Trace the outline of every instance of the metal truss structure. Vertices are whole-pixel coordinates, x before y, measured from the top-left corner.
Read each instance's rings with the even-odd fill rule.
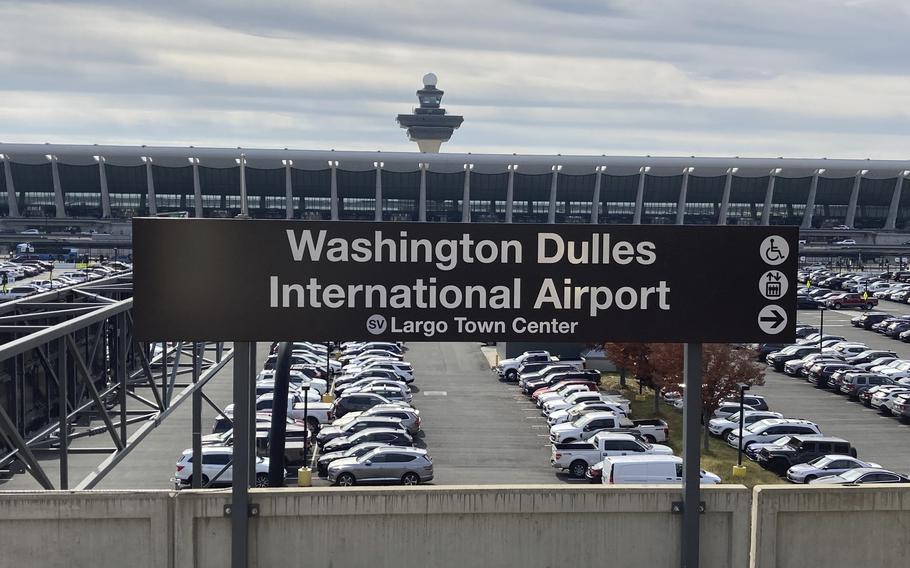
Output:
[[[0,473],[28,473],[45,489],[92,489],[187,398],[193,399],[193,448],[201,444],[201,409],[203,401],[224,414],[202,391],[207,382],[233,358],[233,350],[218,342],[140,343],[134,339],[132,311],[132,273],[126,273],[0,304]],[[105,457],[93,472],[71,487],[68,460],[72,454],[97,454]],[[101,434],[111,443],[95,447],[70,447],[73,440]],[[41,464],[41,459],[59,457],[59,481],[56,486]],[[128,425],[142,424],[130,433]]]

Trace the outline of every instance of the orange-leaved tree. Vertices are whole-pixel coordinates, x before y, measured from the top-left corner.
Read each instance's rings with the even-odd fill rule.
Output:
[[[729,344],[704,344],[703,349],[701,399],[702,397],[703,422],[706,426],[707,421],[724,400],[738,398],[740,385],[760,385],[764,383],[764,368],[755,361],[754,356],[750,350]],[[650,344],[650,363],[656,388],[665,391],[682,391],[683,378],[683,344]],[[707,428],[704,428],[704,447],[708,448]]]

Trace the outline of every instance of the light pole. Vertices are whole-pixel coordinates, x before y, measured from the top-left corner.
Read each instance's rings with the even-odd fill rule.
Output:
[[[824,316],[826,308],[823,304],[819,309],[821,310],[820,321],[819,335],[818,346],[818,352],[821,353],[822,351],[822,343],[824,335]]]
[[[740,393],[739,402],[739,423],[740,433],[738,441],[738,456],[737,465],[742,468],[742,458],[744,427],[744,392],[750,389],[749,385],[740,382],[738,385]]]
[[[311,442],[311,432],[308,420],[308,392],[310,388],[309,383],[304,383],[302,386],[304,402],[304,424],[306,436],[304,444],[303,455],[304,467],[306,467],[307,460],[308,448]]]

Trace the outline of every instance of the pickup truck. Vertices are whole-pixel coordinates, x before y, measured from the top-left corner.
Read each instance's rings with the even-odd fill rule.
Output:
[[[552,444],[551,458],[550,462],[552,467],[562,470],[567,470],[575,477],[584,477],[589,467],[610,456],[639,455],[653,454],[660,455],[673,455],[673,451],[668,446],[643,442],[636,434],[622,433],[598,432],[588,442],[579,442]]]
[[[319,402],[318,394],[314,391],[310,391],[309,400],[305,406],[302,395],[289,393],[287,417],[297,420],[306,420],[308,425],[312,428],[318,428],[320,424],[328,424],[334,419],[332,403]],[[256,398],[256,413],[271,413],[273,402],[273,393],[266,393]],[[234,404],[229,404],[224,411],[227,415],[233,416]],[[317,395],[314,401],[313,394]]]
[[[520,367],[525,363],[539,363],[548,361],[561,364],[570,364],[577,367],[584,368],[585,362],[584,358],[566,359],[561,359],[550,355],[549,351],[527,351],[516,357],[499,361],[494,370],[501,380],[512,382],[517,381]]]
[[[826,300],[825,304],[828,308],[837,309],[853,307],[858,307],[862,309],[871,309],[878,305],[878,299],[871,294],[865,294],[857,293],[848,293],[832,297]]]
[[[638,434],[650,443],[666,441],[668,436],[668,426],[665,421],[658,419],[631,420],[611,412],[593,412],[584,415],[576,421],[569,423],[556,424],[550,428],[550,442],[554,444],[567,443],[580,440],[584,441],[602,431],[611,431]]]

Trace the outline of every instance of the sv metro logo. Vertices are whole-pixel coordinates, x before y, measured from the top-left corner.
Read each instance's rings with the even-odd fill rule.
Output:
[[[387,321],[385,317],[378,314],[374,314],[367,319],[366,324],[367,331],[375,335],[379,335],[386,331],[387,327]]]

